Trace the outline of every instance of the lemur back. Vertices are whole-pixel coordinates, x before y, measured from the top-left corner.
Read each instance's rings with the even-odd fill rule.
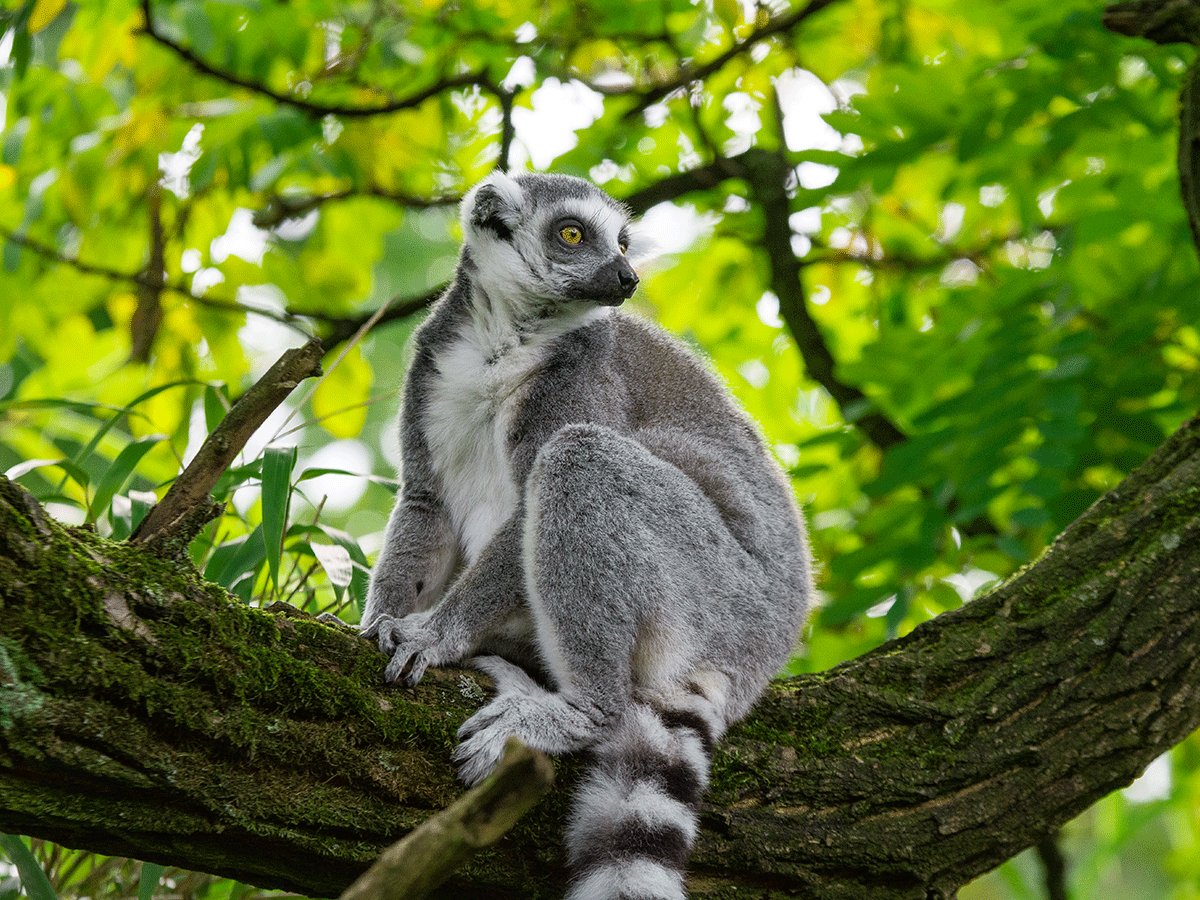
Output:
[[[684,898],[684,871],[715,744],[731,723],[744,716],[791,652],[811,596],[810,563],[804,531],[785,480],[752,425],[705,366],[664,331],[616,310],[639,283],[629,260],[638,250],[626,210],[590,183],[565,176],[496,174],[474,189],[462,203],[464,243],[454,281],[418,333],[401,415],[402,487],[371,582],[362,628],[391,656],[386,677],[415,684],[427,667],[472,660],[495,680],[498,695],[463,725],[455,758],[464,781],[474,783],[492,771],[510,734],[547,753],[588,751],[591,761],[567,835],[572,900]]]

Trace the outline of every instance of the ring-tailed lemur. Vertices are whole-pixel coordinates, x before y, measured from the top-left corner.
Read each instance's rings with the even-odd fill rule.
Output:
[[[463,245],[455,279],[417,334],[401,416],[402,492],[390,518],[363,616],[363,632],[391,656],[385,677],[415,685],[427,668],[492,653],[474,662],[495,680],[498,695],[463,725],[454,759],[468,784],[484,778],[498,762],[508,735],[554,755],[587,748],[593,757],[567,836],[573,899],[684,898],[684,873],[715,743],[750,707],[791,652],[811,594],[808,544],[788,486],[751,423],[705,367],[663,331],[615,310],[639,284],[626,255],[634,250],[628,211],[591,183],[566,176],[496,173],[462,201]]]

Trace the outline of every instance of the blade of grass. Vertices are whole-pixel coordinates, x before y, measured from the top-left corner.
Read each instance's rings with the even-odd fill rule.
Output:
[[[396,479],[367,473],[355,472],[337,468],[306,468],[296,480],[298,484],[303,481],[314,479],[326,475],[342,475],[357,478],[365,478],[371,482],[382,486],[394,493],[398,490],[399,483]]]
[[[346,588],[350,585],[354,572],[354,567],[349,553],[343,546],[310,542],[309,546],[314,556],[320,564],[333,588],[336,598],[340,601]]]
[[[77,452],[73,460],[77,464],[82,466],[87,458],[91,455],[104,437],[123,417],[131,413],[134,407],[145,401],[170,388],[198,383],[190,379],[168,383],[146,391],[120,409],[100,427],[87,444]]]
[[[72,480],[76,482],[86,494],[90,480],[87,472],[70,460],[64,459],[45,459],[27,460],[12,467],[4,473],[8,479],[15,480],[33,470],[46,466],[56,466],[62,468]]]
[[[138,900],[151,900],[165,870],[164,866],[155,863],[143,862],[139,879]]]
[[[283,538],[286,527],[291,487],[291,475],[297,459],[297,447],[269,447],[264,451],[262,473],[262,510],[263,518],[262,531],[265,544],[266,556],[273,585],[277,591],[279,584],[279,565],[283,544]]]
[[[244,575],[257,569],[264,557],[264,543],[261,524],[247,537],[227,542],[215,549],[205,569],[205,579],[218,584],[229,590]]]
[[[216,429],[231,407],[228,397],[228,388],[223,385],[219,388],[209,383],[206,387],[204,394],[204,405],[206,428],[209,433]]]
[[[325,535],[347,551],[353,565],[353,574],[349,586],[353,597],[358,601],[360,609],[367,595],[370,570],[370,566],[364,553],[355,538],[346,532],[320,523],[318,526]]]
[[[26,844],[20,837],[0,833],[0,847],[16,868],[21,879],[22,886],[30,900],[59,900],[44,871]]]
[[[93,522],[102,511],[107,509],[113,497],[119,491],[145,454],[157,444],[166,438],[166,435],[158,434],[144,437],[134,441],[124,448],[101,478],[96,487],[96,491],[88,510],[87,521]]]

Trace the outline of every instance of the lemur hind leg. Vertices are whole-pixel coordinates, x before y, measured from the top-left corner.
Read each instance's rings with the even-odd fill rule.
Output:
[[[497,680],[498,696],[463,726],[456,755],[464,780],[473,781],[485,776],[498,761],[508,735],[515,735],[529,746],[556,754],[590,747],[609,737],[635,700],[664,709],[681,695],[697,696],[689,684],[694,676],[736,667],[723,634],[732,612],[763,580],[754,563],[726,528],[715,506],[683,472],[630,439],[600,425],[570,425],[561,430],[540,450],[526,486],[524,556],[526,591],[544,664],[555,680],[557,691],[545,690],[508,663],[496,659],[484,664]],[[718,737],[726,723],[719,703],[706,708],[706,742]]]

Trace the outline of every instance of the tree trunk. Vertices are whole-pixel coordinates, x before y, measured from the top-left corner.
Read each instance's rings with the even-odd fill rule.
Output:
[[[1039,840],[1105,794],[1132,781],[1150,761],[1200,725],[1200,622],[1200,417],[1183,426],[1149,461],[1072,525],[1038,561],[986,596],[832,671],[776,683],[746,723],[734,728],[718,752],[689,880],[693,897],[916,898],[951,898],[959,886]],[[459,793],[448,761],[457,726],[486,697],[486,678],[454,670],[432,671],[415,691],[383,686],[383,655],[350,632],[303,617],[247,608],[189,570],[138,548],[54,523],[17,485],[0,481],[0,828],[87,849],[204,870],[317,896],[337,894],[383,850]],[[561,894],[560,837],[577,760],[558,761],[558,785],[499,844],[473,858],[448,883],[445,896],[468,898],[552,897]]]

